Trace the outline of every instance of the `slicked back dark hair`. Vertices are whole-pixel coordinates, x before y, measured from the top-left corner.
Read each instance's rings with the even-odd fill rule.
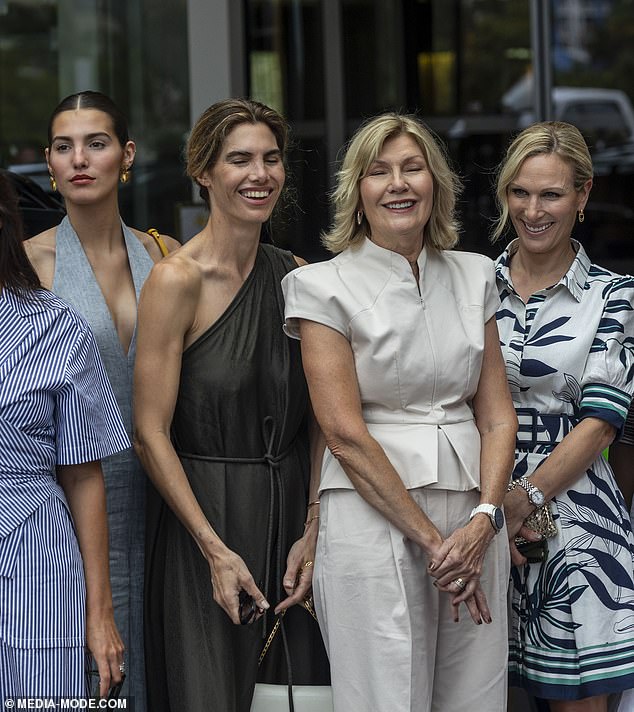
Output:
[[[110,97],[100,92],[94,91],[82,91],[71,95],[63,99],[53,111],[50,117],[48,127],[48,146],[51,147],[53,137],[52,133],[54,120],[61,112],[82,109],[93,109],[101,111],[106,114],[112,119],[114,132],[122,148],[129,140],[128,125],[126,117]]]

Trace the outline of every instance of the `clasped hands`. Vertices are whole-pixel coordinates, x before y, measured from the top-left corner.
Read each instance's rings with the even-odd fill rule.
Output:
[[[455,623],[459,621],[459,607],[461,603],[465,604],[475,624],[491,623],[492,619],[485,594],[480,585],[480,577],[484,558],[488,545],[495,535],[490,523],[483,517],[473,518],[466,526],[457,529],[430,551],[427,573],[434,578],[434,584],[438,589],[451,595]]]

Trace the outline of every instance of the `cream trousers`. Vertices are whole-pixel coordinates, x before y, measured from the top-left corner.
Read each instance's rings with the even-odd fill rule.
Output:
[[[453,622],[450,594],[437,591],[426,571],[428,557],[354,491],[341,489],[322,492],[320,525],[313,585],[317,613],[330,661],[335,712],[502,712],[506,709],[507,621],[507,590],[510,562],[505,529],[493,539],[487,552],[481,580],[494,622],[476,626],[463,604],[460,609],[460,623]],[[426,488],[410,490],[411,495],[444,536],[468,522],[470,512],[479,502],[478,491],[458,492]]]

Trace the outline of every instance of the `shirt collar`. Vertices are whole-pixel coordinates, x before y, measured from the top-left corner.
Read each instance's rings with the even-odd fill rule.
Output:
[[[558,283],[569,291],[576,301],[581,301],[591,266],[591,262],[583,247],[577,240],[571,239],[576,255],[570,267]],[[510,273],[510,260],[517,251],[519,244],[519,240],[515,238],[506,248],[496,261],[496,277],[510,289],[514,291]]]
[[[412,274],[412,269],[407,259],[401,254],[389,249],[380,246],[375,243],[369,238],[365,237],[363,241],[359,244],[359,254],[384,267],[389,267],[393,272],[409,276]],[[425,244],[422,248],[417,259],[420,276],[424,274],[425,267],[427,260],[427,252]]]

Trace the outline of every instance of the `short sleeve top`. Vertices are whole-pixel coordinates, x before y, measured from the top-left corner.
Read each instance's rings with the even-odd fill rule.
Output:
[[[130,446],[113,393],[106,375],[91,331],[83,319],[61,300],[43,289],[22,297],[5,288],[0,295],[0,438],[11,445],[0,449],[0,540],[16,527],[46,499],[58,491],[54,467],[98,460]]]
[[[378,440],[408,488],[437,483],[448,489],[468,489],[479,486],[480,440],[470,403],[479,384],[485,336],[485,323],[494,316],[499,305],[492,260],[472,253],[423,248],[418,259],[420,279],[418,285],[407,260],[400,254],[380,247],[367,238],[359,245],[351,247],[329,261],[302,267],[286,276],[282,283],[286,301],[285,330],[292,337],[299,338],[298,318],[319,322],[339,332],[349,341],[354,357],[365,423],[373,436]],[[353,487],[336,460],[327,452],[322,470],[321,488]]]

